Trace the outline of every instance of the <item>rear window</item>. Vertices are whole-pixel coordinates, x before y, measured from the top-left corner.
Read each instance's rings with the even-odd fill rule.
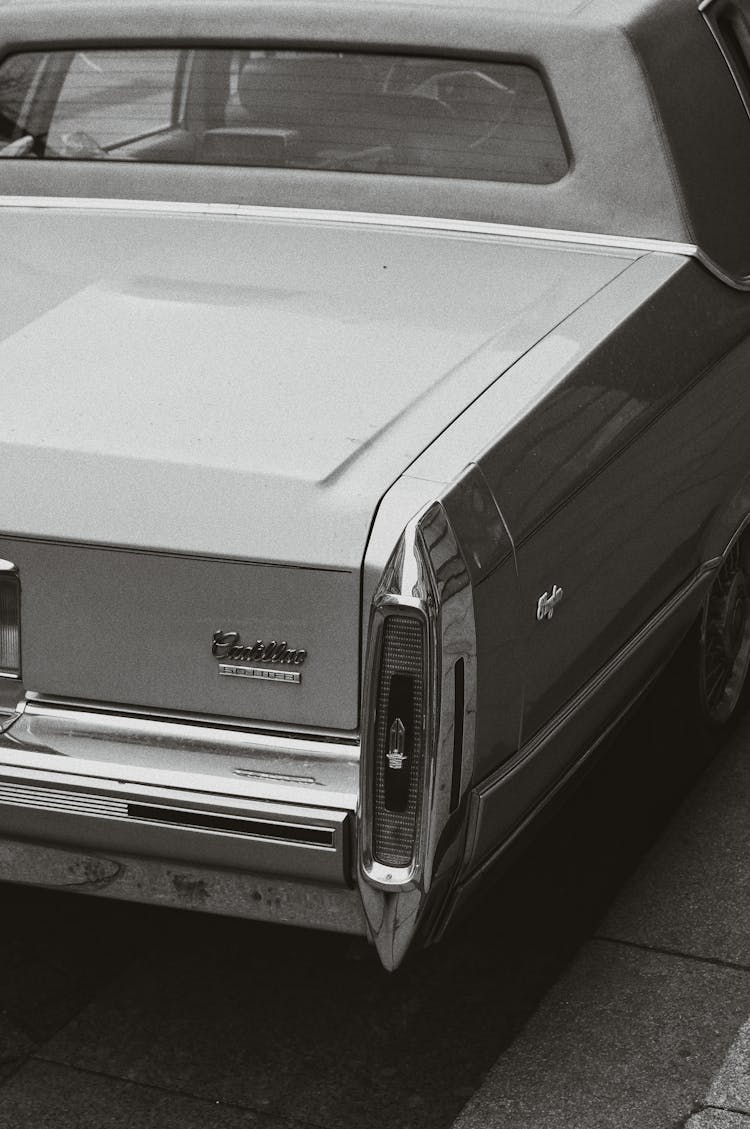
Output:
[[[0,63],[0,157],[15,159],[132,161],[307,169],[539,183],[557,181],[568,169],[566,153],[550,100],[539,73],[527,65],[469,60],[357,53],[265,50],[124,50],[20,53]]]

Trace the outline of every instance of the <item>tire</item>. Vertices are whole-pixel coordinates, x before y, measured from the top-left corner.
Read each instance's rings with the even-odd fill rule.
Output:
[[[750,544],[747,537],[735,539],[727,551],[705,601],[700,623],[697,653],[699,718],[708,729],[715,731],[726,729],[738,718],[744,703],[748,672],[750,668]]]

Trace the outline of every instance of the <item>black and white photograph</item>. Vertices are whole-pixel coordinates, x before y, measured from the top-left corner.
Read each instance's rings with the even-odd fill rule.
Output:
[[[0,0],[0,1129],[750,1129],[750,123],[750,0]]]

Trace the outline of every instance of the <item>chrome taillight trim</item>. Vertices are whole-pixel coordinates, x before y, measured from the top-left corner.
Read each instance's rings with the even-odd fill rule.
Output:
[[[14,563],[0,558],[0,585],[10,586],[16,598],[17,626],[17,662],[12,668],[4,667],[2,663],[3,648],[2,639],[2,603],[0,603],[0,677],[20,679],[20,591],[19,570]]]
[[[418,522],[416,518],[407,528],[385,570],[374,599],[370,615],[363,716],[360,788],[361,805],[359,827],[361,868],[371,884],[387,890],[410,887],[418,883],[423,869],[422,849],[425,820],[428,816],[425,801],[429,786],[430,752],[434,742],[433,724],[436,715],[437,681],[434,668],[437,648],[437,599]],[[373,778],[374,733],[379,672],[386,621],[392,615],[418,619],[422,625],[425,648],[423,659],[424,703],[423,736],[424,748],[420,807],[418,813],[413,857],[409,865],[404,867],[385,866],[373,857],[374,811]]]
[[[16,588],[17,610],[18,621],[17,626],[17,664],[12,669],[0,667],[0,727],[8,714],[16,714],[18,707],[18,702],[23,698],[23,689],[21,682],[21,609],[20,601],[21,591],[19,572],[18,568],[13,562],[0,558],[0,583],[6,584],[10,581]]]
[[[408,599],[403,600],[393,595],[383,595],[373,607],[370,625],[370,644],[372,648],[372,665],[368,660],[368,681],[365,699],[365,717],[366,730],[363,734],[363,749],[360,782],[362,802],[361,833],[361,857],[363,870],[371,882],[385,889],[408,886],[418,881],[422,870],[421,845],[424,838],[425,798],[429,786],[430,752],[433,742],[432,726],[435,715],[435,680],[433,671],[435,648],[435,620],[428,608]],[[373,841],[375,826],[375,806],[373,776],[373,758],[375,739],[375,721],[379,666],[382,654],[384,633],[387,620],[396,615],[400,617],[417,619],[422,627],[425,644],[423,660],[423,688],[425,707],[422,722],[423,760],[413,856],[410,863],[404,867],[388,866],[378,861],[373,855]]]
[[[398,965],[431,905],[430,891],[456,879],[462,856],[462,811],[473,773],[476,702],[476,643],[473,596],[470,574],[443,506],[438,501],[427,506],[406,528],[386,568],[374,598],[370,616],[362,722],[362,751],[360,769],[360,806],[358,823],[359,885],[370,931],[384,965],[391,969]],[[378,666],[384,625],[390,615],[418,616],[425,625],[426,648],[424,674],[426,696],[425,743],[421,780],[423,790],[413,857],[408,867],[386,867],[373,858],[373,758]],[[456,726],[456,663],[463,660],[460,702],[462,717]],[[456,730],[460,730],[461,749],[456,748]]]

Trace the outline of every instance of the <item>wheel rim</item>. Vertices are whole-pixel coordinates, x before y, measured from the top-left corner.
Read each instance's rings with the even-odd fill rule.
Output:
[[[704,610],[701,638],[700,687],[701,707],[708,721],[716,725],[725,724],[736,710],[750,665],[750,599],[738,541],[728,553],[711,588]]]

